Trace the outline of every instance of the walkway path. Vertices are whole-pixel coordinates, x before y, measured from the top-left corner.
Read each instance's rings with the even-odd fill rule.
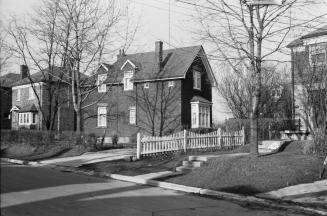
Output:
[[[125,149],[120,149],[108,150],[96,152],[90,152],[83,154],[79,156],[60,158],[51,159],[47,160],[40,161],[40,165],[54,165],[61,166],[74,167],[78,167],[82,165],[100,162],[116,160],[122,159],[129,158],[136,155],[136,149],[132,148],[123,148]]]

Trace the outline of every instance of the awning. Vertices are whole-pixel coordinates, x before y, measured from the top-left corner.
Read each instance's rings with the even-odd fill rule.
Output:
[[[28,105],[27,105],[23,107],[19,110],[20,113],[27,112],[38,112],[38,110],[34,104],[30,104]]]
[[[208,100],[200,96],[194,96],[191,100],[191,102],[197,102],[211,104],[213,103]]]

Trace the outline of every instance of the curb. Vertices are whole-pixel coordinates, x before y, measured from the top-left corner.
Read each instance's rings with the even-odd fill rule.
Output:
[[[205,196],[214,197],[220,199],[234,201],[239,203],[248,204],[254,204],[281,210],[285,210],[299,213],[303,213],[311,215],[322,215],[327,216],[327,211],[319,210],[307,207],[302,207],[298,203],[290,201],[268,199],[251,196],[247,196],[224,192],[217,191],[195,187],[188,186],[171,183],[167,182],[163,182],[154,180],[149,180],[137,177],[115,174],[99,173],[92,171],[88,172],[77,169],[70,169],[66,167],[54,166],[56,165],[50,166],[46,167],[56,168],[62,171],[70,172],[80,174],[92,176],[97,176],[108,177],[117,180],[125,181],[143,185],[146,185],[168,189],[182,192],[195,194]],[[38,162],[20,160],[7,158],[1,158],[1,161],[9,162],[17,164],[25,165],[38,166],[42,164]]]
[[[8,162],[16,164],[25,165],[29,165],[34,166],[41,165],[41,163],[40,162],[30,161],[16,159],[6,158],[1,158],[1,161],[6,162]]]
[[[298,212],[313,215],[327,215],[326,211],[314,209],[312,208],[299,206],[299,203],[289,201],[277,200],[272,200],[260,198],[252,196],[246,196],[235,194],[223,192],[200,188],[182,185],[167,182],[163,182],[154,180],[148,180],[136,177],[120,175],[118,174],[108,174],[104,175],[113,179],[131,182],[144,185],[148,185],[173,190],[207,196],[213,197],[226,200],[235,201],[241,203],[250,204],[254,204],[281,210],[286,210],[294,212]]]

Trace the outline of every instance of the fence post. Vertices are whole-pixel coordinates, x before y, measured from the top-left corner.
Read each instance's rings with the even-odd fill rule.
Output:
[[[242,126],[242,130],[243,140],[241,141],[243,141],[242,145],[245,145],[245,130],[244,126]]]
[[[184,148],[184,152],[186,152],[187,148],[187,131],[185,128],[184,131],[183,136],[184,140],[184,144],[183,142],[184,146],[183,145]]]
[[[221,130],[222,129],[218,128],[217,133],[217,139],[219,148],[221,149],[221,144],[222,146],[221,139]]]
[[[137,150],[136,155],[137,153],[136,157],[137,155],[137,159],[140,159],[141,155],[141,135],[138,131],[137,136]]]

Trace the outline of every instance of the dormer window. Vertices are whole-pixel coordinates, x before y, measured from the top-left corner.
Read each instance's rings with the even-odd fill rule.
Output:
[[[106,84],[104,82],[107,78],[107,74],[100,74],[99,73],[97,82],[98,86],[98,92],[106,92]]]
[[[193,73],[193,89],[196,89],[201,90],[201,72],[194,70]]]
[[[145,83],[144,84],[144,89],[149,89],[149,83],[147,82]]]
[[[124,81],[124,91],[134,90],[133,89],[133,82],[132,84],[131,80],[133,76],[133,71],[125,71],[124,74],[123,83]]]

